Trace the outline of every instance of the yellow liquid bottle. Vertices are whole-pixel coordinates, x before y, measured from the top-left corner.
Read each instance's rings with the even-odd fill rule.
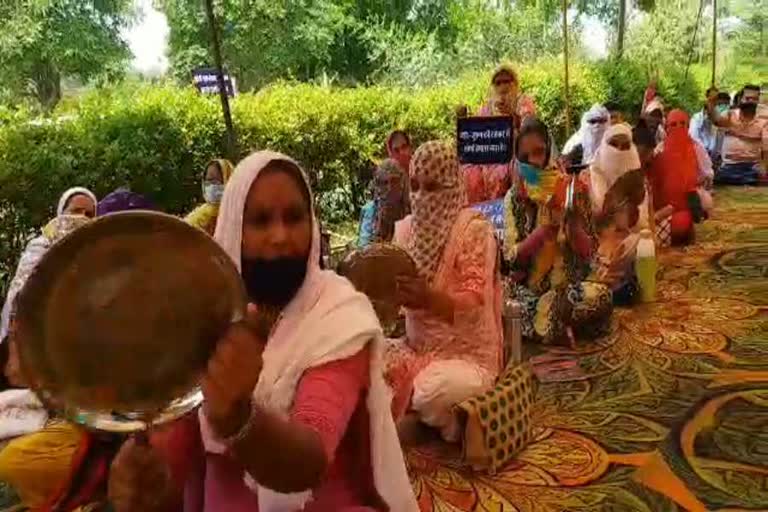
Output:
[[[647,229],[640,231],[640,239],[638,243],[635,264],[635,269],[638,280],[640,292],[640,298],[642,302],[651,302],[655,301],[656,295],[656,282],[657,264],[655,252],[655,245],[652,232]]]

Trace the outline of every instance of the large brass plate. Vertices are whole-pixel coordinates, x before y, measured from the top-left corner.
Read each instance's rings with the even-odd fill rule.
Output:
[[[398,299],[397,286],[397,276],[417,276],[417,268],[412,258],[404,249],[392,244],[372,244],[348,255],[339,266],[339,272],[352,282],[357,290],[367,295],[372,303],[386,334],[392,334],[396,329],[402,305]]]
[[[161,213],[137,211],[107,215],[73,232],[48,251],[19,295],[17,311],[17,337],[22,371],[43,400],[71,419],[96,428],[114,431],[139,430],[145,421],[162,422],[181,416],[201,403],[198,383],[219,338],[231,323],[244,317],[247,297],[237,270],[225,252],[206,234],[173,217]]]

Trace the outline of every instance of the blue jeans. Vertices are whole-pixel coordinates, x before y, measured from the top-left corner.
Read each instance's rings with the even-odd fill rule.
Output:
[[[723,163],[720,167],[715,175],[714,183],[729,185],[757,185],[759,177],[759,162],[740,162],[738,163]]]

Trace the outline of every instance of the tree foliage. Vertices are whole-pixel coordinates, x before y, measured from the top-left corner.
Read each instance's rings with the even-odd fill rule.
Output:
[[[726,2],[723,8],[724,14],[738,17],[742,22],[732,38],[734,49],[745,60],[761,64],[768,68],[768,0],[731,0]]]
[[[455,76],[458,70],[482,66],[505,59],[522,60],[557,54],[563,49],[559,22],[553,18],[551,10],[531,5],[484,0],[395,0],[388,2],[369,0],[219,0],[216,9],[223,35],[225,60],[246,90],[258,88],[278,78],[308,81],[329,77],[341,83],[356,84],[382,80],[411,85],[431,83],[444,77]],[[167,15],[171,28],[170,57],[176,76],[187,81],[192,68],[211,63],[208,47],[209,34],[207,23],[197,0],[156,0],[156,5]]]
[[[61,98],[61,80],[65,77],[75,77],[84,81],[100,77],[113,77],[122,73],[129,56],[128,48],[120,35],[120,30],[130,22],[133,3],[129,0],[28,0],[24,1],[9,1],[0,3],[0,71],[5,80],[4,95],[17,98],[27,96],[34,98],[45,111],[50,111]]]
[[[232,69],[246,89],[258,88],[276,79],[312,80],[326,73],[350,82],[364,81],[371,71],[365,25],[375,23],[406,23],[412,13],[419,14],[419,10],[414,11],[411,0],[397,0],[390,2],[379,2],[372,0],[255,0],[248,2],[237,0],[221,0],[214,4],[219,26],[223,33],[223,50],[228,68]],[[212,64],[209,49],[210,31],[199,0],[156,0],[156,6],[166,14],[171,29],[170,56],[172,67],[177,77],[188,79],[191,70],[198,66]],[[424,5],[423,10],[432,6]]]

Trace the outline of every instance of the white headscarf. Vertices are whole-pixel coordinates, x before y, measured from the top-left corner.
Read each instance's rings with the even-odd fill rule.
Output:
[[[80,187],[73,187],[63,193],[60,197],[57,207],[57,217],[43,228],[43,233],[29,242],[22,254],[13,278],[10,283],[7,295],[0,317],[0,344],[7,336],[9,331],[11,315],[13,311],[14,303],[18,294],[22,289],[27,280],[51,245],[74,230],[88,222],[89,218],[64,214],[67,204],[71,198],[77,195],[85,195],[94,201],[94,212],[98,203],[95,196],[90,190]]]
[[[660,98],[655,97],[646,104],[645,108],[643,113],[646,115],[658,110],[664,115],[665,111],[664,105]]]
[[[70,199],[78,195],[84,195],[90,198],[94,204],[94,213],[98,205],[98,201],[94,193],[88,189],[81,187],[73,187],[63,193],[59,200],[57,208],[57,216],[61,216],[64,212]]]
[[[301,377],[309,369],[350,357],[369,346],[371,355],[370,384],[367,397],[370,424],[373,476],[378,493],[392,511],[417,512],[418,508],[408,477],[391,410],[391,394],[383,377],[385,340],[375,313],[367,297],[356,291],[348,281],[331,271],[324,271],[319,267],[320,247],[319,225],[312,209],[312,239],[305,280],[296,295],[284,309],[268,340],[263,356],[263,367],[254,394],[255,401],[266,409],[287,418]],[[241,270],[243,214],[248,193],[261,172],[273,161],[283,161],[301,168],[293,159],[279,153],[263,151],[251,155],[239,163],[226,187],[220,208],[214,238]],[[286,510],[300,510],[312,497],[312,491],[290,494],[280,494],[260,486],[246,474],[245,483],[258,494],[260,512],[280,512]],[[206,451],[223,454],[227,447],[216,439],[201,410],[201,431]],[[303,172],[305,186],[311,198],[311,189]]]
[[[610,116],[610,112],[602,105],[596,103],[586,112],[582,116],[580,128],[568,141],[562,150],[564,154],[570,153],[578,144],[581,144],[583,149],[583,164],[591,164],[598,149],[603,139],[604,134],[609,124]],[[607,122],[600,124],[590,124],[589,120],[603,119]]]
[[[601,212],[606,194],[610,188],[621,176],[630,171],[641,167],[639,156],[636,148],[632,140],[632,129],[627,123],[621,123],[609,127],[605,133],[597,154],[590,169],[590,178],[591,182],[590,193],[592,200],[593,211]],[[630,147],[627,151],[620,150],[608,144],[608,140],[618,135],[626,135],[630,141]]]

